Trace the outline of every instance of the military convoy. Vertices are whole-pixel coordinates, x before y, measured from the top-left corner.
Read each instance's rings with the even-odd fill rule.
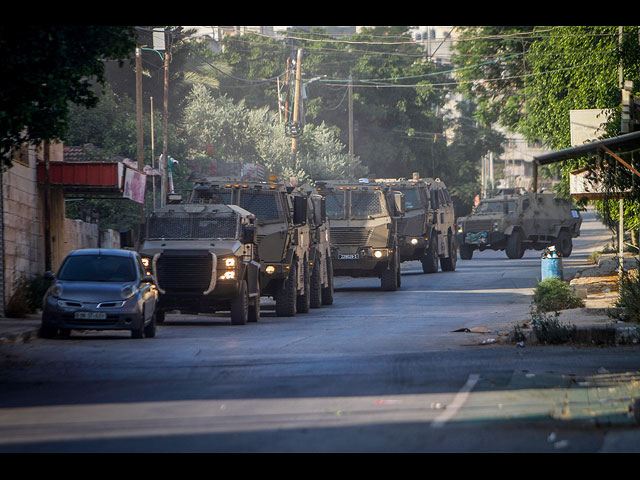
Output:
[[[399,192],[395,192],[388,186],[361,178],[360,182],[338,181],[316,181],[317,192],[325,198],[325,206],[330,225],[331,257],[334,275],[339,276],[364,277],[376,277],[381,280],[381,290],[394,291],[401,285],[400,260],[398,237],[398,221],[404,211],[404,196]]]
[[[541,193],[527,192],[523,194],[511,192],[481,201],[473,214],[457,219],[457,241],[459,246],[461,259],[471,259],[475,250],[504,250],[508,258],[515,259],[521,258],[527,249],[541,250],[553,245],[561,256],[566,257],[570,256],[573,246],[573,238],[579,236],[582,219],[579,212],[571,202],[556,197],[550,193]]]
[[[457,230],[452,202],[445,184],[438,179],[419,178],[414,174],[414,179],[387,179],[351,181],[317,181],[315,186],[287,187],[275,181],[248,181],[225,177],[209,177],[198,180],[185,202],[180,198],[155,211],[148,217],[145,239],[139,253],[155,280],[159,291],[158,322],[163,323],[165,312],[179,309],[181,313],[210,313],[229,310],[232,324],[256,323],[260,317],[260,298],[265,296],[274,298],[276,316],[291,316],[333,303],[333,276],[379,277],[382,290],[395,291],[401,286],[400,262],[420,260],[426,273],[455,270],[458,248],[462,259],[471,259],[474,250],[505,250],[509,258],[520,258],[526,249],[543,249],[553,244],[562,257],[571,255],[573,238],[579,235],[582,220],[576,208],[550,194],[512,193],[481,201],[473,215],[458,219]]]
[[[237,206],[220,204],[194,204],[170,203],[152,213],[147,220],[145,240],[139,252],[147,269],[153,273],[159,295],[157,322],[163,324],[166,311],[178,310],[182,313],[214,313],[218,311],[230,311],[232,324],[241,324],[258,321],[260,316],[260,287],[259,280],[260,266],[257,256],[256,218],[253,214]]]
[[[444,183],[438,179],[420,179],[416,173],[412,180],[400,179],[381,179],[377,181],[396,191],[402,192],[405,197],[405,213],[398,221],[398,239],[401,262],[420,260],[424,273],[433,273],[438,271],[439,263],[442,271],[454,271],[456,267],[457,255],[457,248],[455,240],[455,214],[452,200]]]

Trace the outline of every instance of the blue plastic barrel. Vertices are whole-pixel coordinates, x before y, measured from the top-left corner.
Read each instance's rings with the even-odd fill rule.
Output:
[[[541,262],[541,281],[549,278],[556,278],[560,280],[564,280],[563,273],[562,259],[555,251],[548,255],[549,251],[542,255]]]

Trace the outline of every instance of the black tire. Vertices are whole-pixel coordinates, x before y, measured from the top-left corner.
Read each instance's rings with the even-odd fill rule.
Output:
[[[260,294],[260,286],[258,282],[257,287],[257,294],[251,302],[250,300],[248,311],[248,322],[253,323],[257,323],[260,319],[260,303],[261,299]]]
[[[322,304],[322,296],[321,273],[322,266],[321,260],[317,259],[313,266],[310,283],[310,308],[319,308]]]
[[[307,260],[304,260],[304,293],[301,295],[297,295],[296,300],[296,309],[297,313],[308,313],[310,309],[311,289],[311,284],[309,270],[309,264]]]
[[[398,287],[398,270],[399,264],[397,256],[397,250],[394,250],[390,264],[388,269],[384,270],[381,276],[381,289],[384,291],[396,291]]]
[[[58,329],[54,327],[51,327],[42,325],[39,330],[39,337],[43,338],[48,339],[54,338],[58,333]]]
[[[296,315],[296,284],[297,270],[296,265],[294,262],[291,267],[287,278],[283,281],[281,286],[275,296],[276,306],[276,315],[287,317]]]
[[[157,315],[158,311],[154,311],[154,313],[150,322],[143,328],[144,337],[149,338],[154,338],[156,334]]]
[[[522,241],[520,232],[515,232],[507,238],[507,244],[505,250],[506,255],[511,259],[517,259],[522,258],[525,250],[522,245]]]
[[[248,295],[247,284],[245,280],[241,280],[240,287],[237,297],[231,301],[230,309],[231,317],[231,323],[234,325],[245,325],[248,321],[249,299]]]
[[[430,242],[421,259],[424,274],[425,273],[434,273],[438,272],[439,256],[438,258],[437,248],[436,244],[433,238]]]
[[[460,258],[464,260],[468,260],[472,259],[474,249],[471,245],[464,244],[460,245],[459,250]]]
[[[326,257],[327,267],[328,286],[321,288],[321,299],[323,305],[332,305],[334,300],[334,291],[333,274],[332,261],[330,257]]]
[[[568,232],[563,230],[559,234],[557,238],[554,243],[556,250],[560,256],[565,257],[569,257],[571,254],[573,246],[571,236]]]
[[[165,321],[165,312],[162,310],[160,310],[156,309],[156,323],[159,324],[163,324]]]
[[[448,235],[449,249],[449,257],[443,258],[440,259],[440,265],[442,271],[455,271],[456,267],[457,259],[457,252],[455,239],[452,235]]]

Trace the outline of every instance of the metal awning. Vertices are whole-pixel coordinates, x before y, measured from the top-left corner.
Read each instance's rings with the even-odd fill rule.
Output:
[[[640,132],[634,132],[625,134],[599,141],[591,142],[581,145],[537,156],[534,156],[534,162],[538,165],[544,165],[570,159],[576,158],[586,154],[593,153],[602,148],[607,148],[611,150],[618,149],[631,149],[636,147],[640,147]]]
[[[545,165],[571,159],[575,159],[588,154],[594,153],[601,149],[606,152],[638,176],[640,176],[639,172],[613,152],[613,150],[632,150],[636,148],[640,148],[640,131],[625,134],[603,140],[591,142],[565,149],[533,157],[533,191],[537,191],[538,170],[538,166]]]

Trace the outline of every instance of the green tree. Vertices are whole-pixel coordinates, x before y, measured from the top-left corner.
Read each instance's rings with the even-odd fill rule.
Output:
[[[3,165],[11,165],[9,153],[14,146],[23,143],[38,144],[42,141],[60,139],[67,132],[69,105],[76,104],[93,108],[98,100],[93,88],[95,84],[104,84],[104,60],[121,60],[131,55],[135,45],[135,32],[133,27],[121,26],[43,25],[4,24],[0,27],[0,49],[3,53],[2,72],[0,76],[0,131],[1,135],[0,152],[3,158]]]

